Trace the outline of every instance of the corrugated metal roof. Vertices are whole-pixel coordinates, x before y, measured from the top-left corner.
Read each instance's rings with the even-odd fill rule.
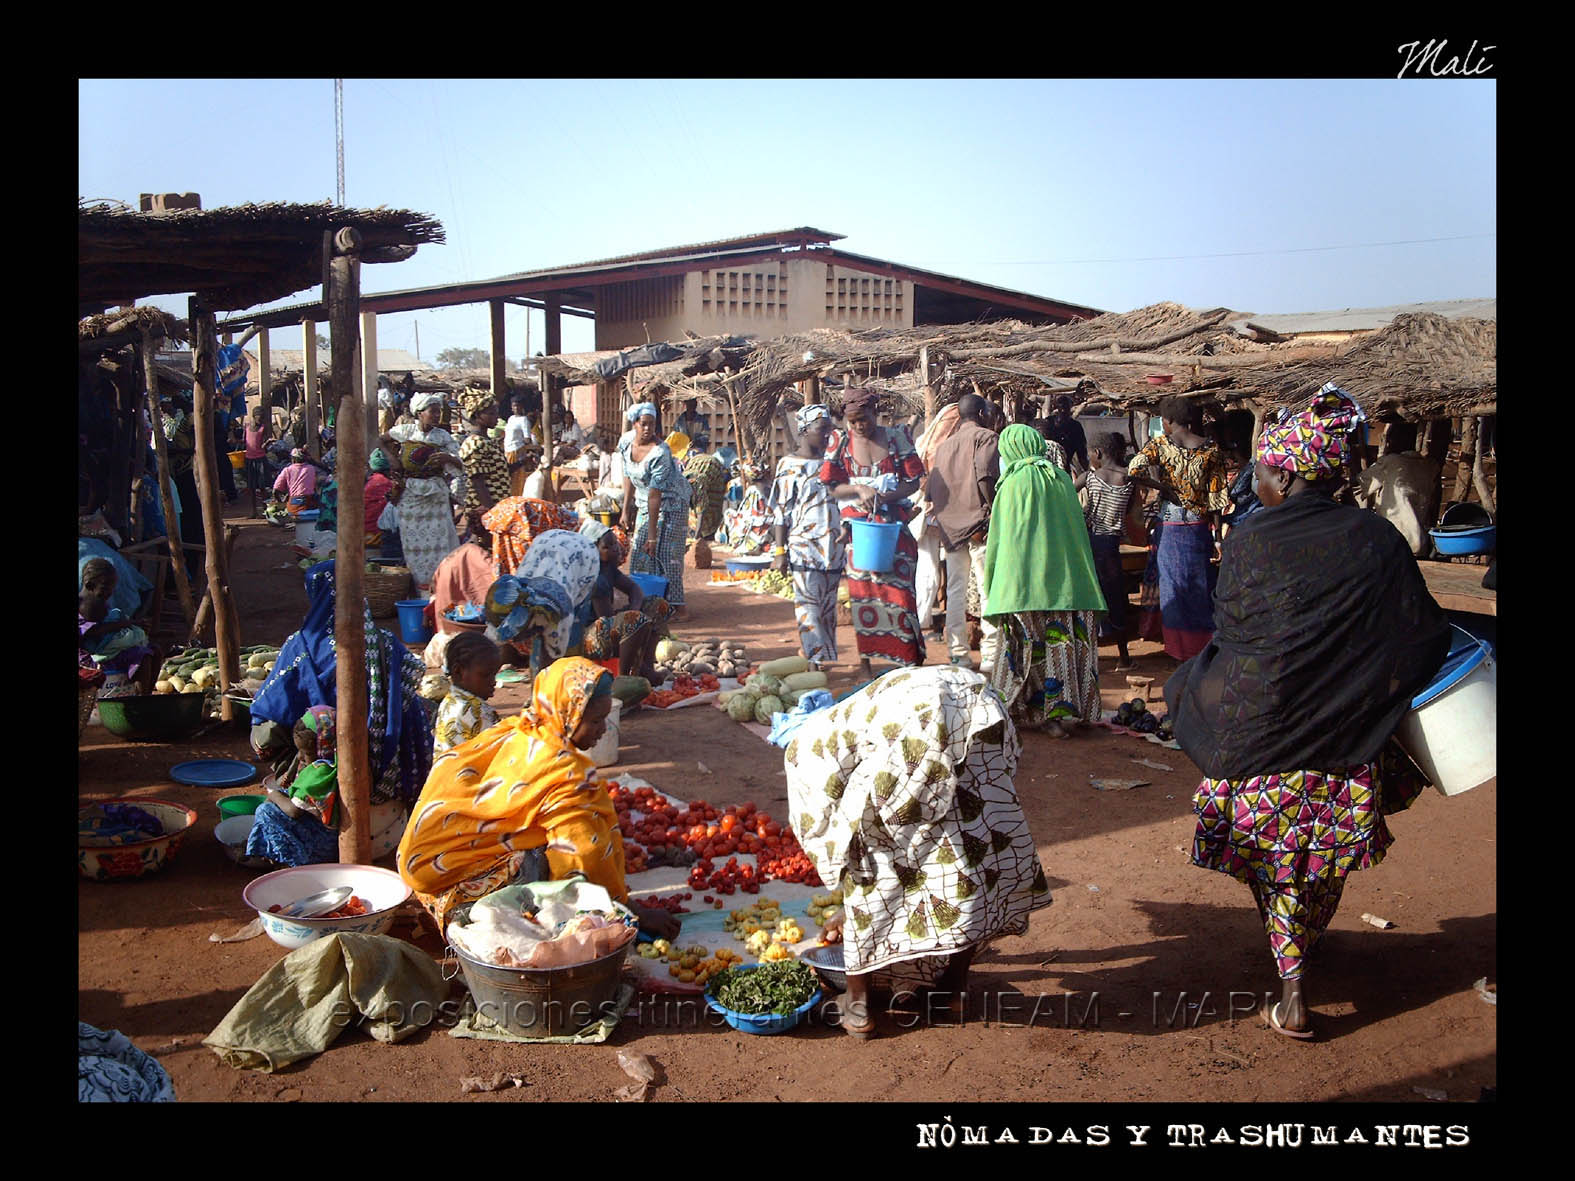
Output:
[[[499,277],[505,279],[525,278],[570,271],[641,261],[677,261],[691,255],[715,253],[723,250],[749,248],[758,250],[777,245],[795,245],[805,242],[827,243],[844,239],[844,235],[819,230],[813,227],[797,227],[792,229],[773,231],[693,244],[684,245],[589,261],[567,266],[520,273]]]
[[[1252,315],[1232,321],[1232,328],[1259,328],[1281,335],[1293,335],[1326,332],[1348,332],[1371,331],[1387,326],[1398,314],[1430,312],[1451,319],[1469,317],[1496,321],[1496,298],[1484,298],[1430,302],[1375,308],[1346,309],[1286,314]]]
[[[427,370],[435,368],[435,361],[418,359],[410,352],[400,349],[379,349],[377,361],[379,371]],[[270,349],[270,366],[276,370],[300,370],[305,364],[305,350]],[[320,368],[327,368],[329,359],[327,350],[318,349],[317,360]],[[254,349],[247,349],[248,354],[256,366],[257,360]]]

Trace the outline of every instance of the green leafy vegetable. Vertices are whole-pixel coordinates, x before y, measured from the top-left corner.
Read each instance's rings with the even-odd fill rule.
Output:
[[[782,1015],[790,1014],[810,1000],[818,989],[818,977],[809,966],[797,960],[773,962],[746,968],[728,968],[712,979],[708,986],[708,993],[722,1006],[735,1012],[753,1015],[775,1014]]]

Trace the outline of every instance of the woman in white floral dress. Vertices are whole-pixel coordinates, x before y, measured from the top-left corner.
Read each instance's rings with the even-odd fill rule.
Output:
[[[389,455],[399,457],[405,485],[399,504],[401,544],[419,595],[428,595],[437,565],[460,544],[453,517],[453,501],[448,473],[457,473],[463,481],[463,466],[459,456],[459,446],[450,433],[438,425],[443,401],[438,394],[419,394],[411,399],[411,408],[416,414],[416,423],[396,425],[380,441]]]
[[[900,980],[918,979],[944,990],[954,1011],[960,1010],[972,957],[990,939],[1026,932],[1029,912],[1050,903],[1051,894],[1013,784],[1020,746],[1003,701],[978,674],[953,666],[892,671],[840,703],[815,714],[801,726],[785,754],[791,824],[824,883],[844,890],[844,955],[848,984],[840,1015],[845,1031],[862,1039],[875,1031],[868,1005],[871,974],[879,970]]]

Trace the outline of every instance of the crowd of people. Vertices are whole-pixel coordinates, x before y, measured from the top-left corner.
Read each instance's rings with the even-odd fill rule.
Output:
[[[844,581],[864,686],[805,718],[785,752],[791,815],[824,883],[846,888],[844,1028],[868,1037],[870,988],[878,976],[961,993],[973,955],[992,938],[1019,932],[1051,893],[1013,783],[1023,729],[1061,738],[1100,717],[1099,642],[1115,642],[1118,668],[1131,665],[1123,539],[1146,527],[1149,555],[1137,624],[1182,662],[1165,689],[1177,739],[1205,776],[1197,791],[1193,864],[1233,875],[1252,889],[1283,989],[1268,1021],[1291,1038],[1311,1036],[1305,966],[1335,911],[1348,871],[1377,864],[1392,840],[1384,818],[1413,801],[1425,780],[1392,736],[1400,716],[1444,660],[1449,631],[1399,533],[1376,515],[1337,502],[1361,409],[1332,384],[1264,430],[1253,457],[1250,509],[1234,512],[1225,458],[1186,399],[1162,400],[1159,432],[1128,458],[1121,433],[1085,434],[1063,399],[1044,420],[1011,424],[984,398],[968,393],[936,415],[916,441],[909,424],[879,421],[875,390],[847,389],[839,416],[821,402],[793,411],[792,449],[772,470],[717,452],[697,414],[666,436],[655,402],[630,407],[621,439],[579,435],[594,493],[576,508],[523,493],[520,475],[539,453],[533,412],[468,389],[452,432],[440,394],[413,394],[406,413],[384,423],[367,472],[367,534],[394,533],[439,634],[422,661],[360,605],[336,605],[333,561],[307,571],[308,612],[251,707],[253,745],[274,771],[246,851],[287,865],[337,859],[337,723],[333,636],[336,608],[360,612],[366,629],[374,852],[387,852],[440,928],[454,908],[509,884],[582,874],[631,906],[651,934],[676,934],[675,917],[631,902],[615,814],[590,756],[620,695],[649,691],[656,643],[685,612],[684,555],[691,541],[765,550],[791,576],[801,649],[815,669],[838,663],[837,610]],[[81,666],[141,679],[157,657],[113,605],[118,569],[96,557],[79,566]],[[272,482],[288,513],[324,504],[320,476],[347,478],[299,449]],[[897,526],[891,558],[860,569],[855,521]],[[519,716],[501,719],[489,700],[507,666],[528,678],[530,702]],[[947,663],[924,669],[927,631],[944,592]],[[265,419],[245,430],[246,456],[268,443]],[[970,623],[978,623],[980,663],[973,665]],[[429,663],[444,671],[433,693]]]

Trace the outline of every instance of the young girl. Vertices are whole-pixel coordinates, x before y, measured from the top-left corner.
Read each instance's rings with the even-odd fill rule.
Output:
[[[1100,640],[1115,641],[1119,653],[1116,672],[1133,668],[1127,645],[1127,615],[1128,601],[1120,551],[1124,522],[1133,492],[1125,467],[1125,441],[1118,432],[1098,434],[1089,449],[1092,471],[1077,478],[1080,487],[1086,485],[1089,495],[1085,516],[1090,532],[1096,572],[1108,609],[1100,628]]]
[[[466,632],[454,637],[447,647],[445,663],[452,687],[439,706],[435,727],[434,758],[466,742],[497,724],[500,717],[487,701],[496,689],[496,678],[502,664],[502,655],[495,643],[479,633]]]

